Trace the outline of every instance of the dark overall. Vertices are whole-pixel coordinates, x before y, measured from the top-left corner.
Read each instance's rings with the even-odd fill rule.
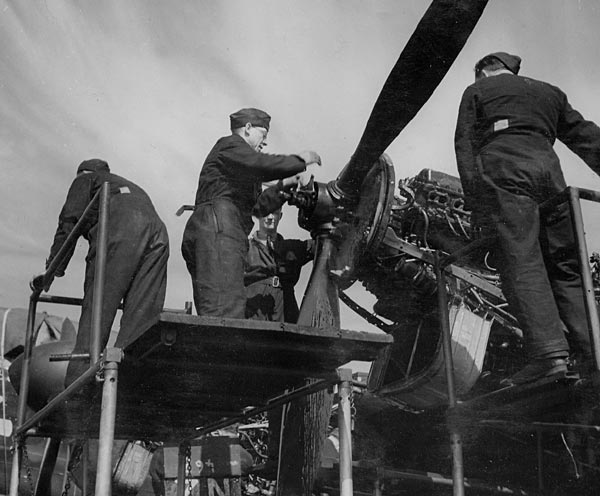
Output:
[[[246,266],[245,280],[247,297],[246,306],[246,319],[296,323],[299,315],[299,310],[295,295],[294,288],[299,279],[302,267],[312,259],[313,243],[311,239],[305,241],[293,239],[287,240],[277,233],[275,239],[262,242],[255,236],[250,240]],[[279,445],[283,407],[278,407],[267,411],[270,427],[269,432],[268,453],[271,464],[278,458]],[[263,193],[263,203],[273,203],[269,198],[274,192],[274,188],[270,188]]]
[[[564,93],[559,89],[546,83],[511,74],[502,74],[481,79],[465,90],[460,107],[455,138],[457,162],[468,206],[483,226],[491,227],[498,236],[498,265],[503,291],[523,331],[531,358],[566,355],[570,346],[588,358],[590,354],[590,345],[575,243],[567,204],[547,214],[539,211],[540,204],[564,190],[566,185],[558,158],[553,149],[554,140],[559,139],[578,155],[596,172],[600,173],[600,128],[572,109]],[[568,332],[568,342],[564,332],[564,326]]]
[[[237,134],[219,139],[207,157],[200,174],[194,212],[188,221],[184,231],[181,250],[192,279],[194,301],[198,315],[245,318],[246,295],[244,285],[244,265],[248,247],[248,237],[253,225],[251,213],[260,192],[262,182],[291,176],[306,169],[304,161],[295,155],[272,155],[259,153],[253,149]]]
[[[146,193],[135,184],[100,167],[98,171],[78,175],[72,184],[59,218],[59,223],[49,257],[48,263],[52,260],[98,189],[107,180],[110,184],[110,198],[105,285],[101,319],[101,349],[106,345],[118,307],[123,302],[123,308],[119,332],[114,346],[123,348],[135,340],[157,321],[165,300],[169,245],[167,231]],[[94,277],[96,266],[96,246],[98,230],[98,213],[96,209],[83,234],[90,244],[87,256],[82,308],[74,353],[89,352],[90,342]],[[88,365],[83,362],[70,362],[65,383],[70,384]],[[62,275],[73,253],[73,248],[56,275]]]
[[[293,239],[285,239],[278,233],[274,240],[266,240],[262,242],[255,236],[251,239],[247,257],[246,269],[244,281],[246,286],[247,299],[246,308],[246,318],[253,319],[296,323],[299,311],[294,291],[294,287],[300,277],[301,267],[311,260],[312,239],[305,241]]]

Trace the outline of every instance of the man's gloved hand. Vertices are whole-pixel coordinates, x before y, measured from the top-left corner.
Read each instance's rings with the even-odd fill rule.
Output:
[[[318,164],[319,166],[322,165],[321,159],[319,155],[315,152],[310,150],[306,150],[297,154],[297,156],[301,158],[306,164],[307,166],[314,163]]]

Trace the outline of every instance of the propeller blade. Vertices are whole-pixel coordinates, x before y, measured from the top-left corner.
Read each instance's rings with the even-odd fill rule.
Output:
[[[350,198],[357,198],[361,184],[374,163],[428,100],[459,54],[482,14],[488,0],[434,0],[420,21],[387,79],[375,104],[357,148],[349,162],[340,174],[336,182],[338,193]]]

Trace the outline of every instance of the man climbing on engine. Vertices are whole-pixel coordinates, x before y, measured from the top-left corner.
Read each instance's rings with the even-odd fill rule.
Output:
[[[567,360],[570,351],[578,355],[578,361],[591,366],[591,348],[576,250],[568,206],[564,203],[550,212],[540,212],[540,204],[564,190],[566,186],[559,160],[552,147],[557,138],[586,162],[590,168],[600,175],[600,128],[571,107],[565,94],[558,88],[547,83],[518,75],[521,59],[517,56],[498,51],[485,57],[475,65],[475,83],[467,87],[462,96],[455,134],[455,149],[458,168],[464,189],[467,209],[472,210],[472,223],[497,236],[498,266],[504,294],[523,331],[530,363],[505,382],[512,384],[523,384],[548,376],[567,373]]]

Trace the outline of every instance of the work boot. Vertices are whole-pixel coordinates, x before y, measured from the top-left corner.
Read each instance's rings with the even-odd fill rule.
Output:
[[[499,383],[504,386],[510,386],[530,383],[547,377],[556,376],[564,377],[568,371],[567,362],[566,358],[561,358],[556,357],[552,358],[542,358],[534,359],[526,366],[521,370],[509,378],[503,380]]]

